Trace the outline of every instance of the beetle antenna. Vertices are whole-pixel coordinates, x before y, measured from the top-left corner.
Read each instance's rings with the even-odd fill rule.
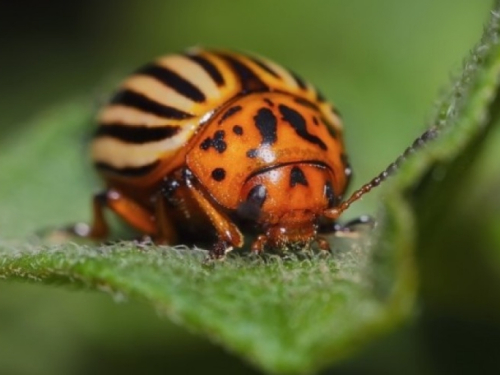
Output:
[[[364,195],[369,192],[374,188],[378,186],[389,177],[393,175],[401,166],[405,160],[415,152],[423,147],[430,141],[436,138],[438,131],[437,127],[433,126],[418,137],[414,141],[402,154],[383,171],[369,182],[353,193],[348,199],[343,201],[336,207],[324,211],[324,215],[329,218],[336,220],[343,212],[349,208],[351,204],[360,199]]]

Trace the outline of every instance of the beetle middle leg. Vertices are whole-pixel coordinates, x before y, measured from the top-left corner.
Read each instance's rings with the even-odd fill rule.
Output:
[[[153,237],[154,242],[159,243],[173,244],[178,242],[178,237],[177,231],[169,213],[169,208],[174,209],[179,203],[176,197],[176,193],[181,185],[178,178],[174,177],[175,178],[168,178],[163,181],[162,186],[159,193],[156,197],[154,205],[155,209],[156,233]]]
[[[162,196],[160,196],[156,203],[155,207],[156,227],[157,231],[153,238],[155,242],[159,243],[163,243],[172,244],[177,243],[178,237],[173,223],[168,213],[167,205],[166,199]]]
[[[93,198],[93,222],[91,226],[76,224],[67,231],[80,237],[86,237],[94,239],[103,239],[109,234],[109,228],[104,216],[104,209],[108,208],[115,213],[133,227],[148,235],[154,235],[157,231],[156,225],[153,214],[129,198],[123,195],[115,189],[109,189],[97,194]]]

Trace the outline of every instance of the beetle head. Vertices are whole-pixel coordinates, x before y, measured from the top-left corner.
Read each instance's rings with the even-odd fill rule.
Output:
[[[333,173],[327,166],[312,162],[302,162],[280,165],[266,169],[250,177],[244,185],[240,195],[241,200],[237,210],[240,217],[254,221],[265,231],[270,246],[278,247],[288,243],[299,242],[309,242],[315,238],[318,222],[324,210],[335,205],[337,198],[333,189]]]

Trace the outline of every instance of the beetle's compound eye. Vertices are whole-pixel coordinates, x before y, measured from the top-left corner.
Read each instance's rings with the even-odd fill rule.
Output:
[[[239,204],[237,211],[238,215],[245,219],[256,220],[260,217],[261,209],[267,197],[267,188],[263,185],[260,184],[253,187],[248,194],[246,200]]]

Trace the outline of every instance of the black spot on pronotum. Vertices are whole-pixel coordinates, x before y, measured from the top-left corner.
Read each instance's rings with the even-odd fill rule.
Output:
[[[246,156],[250,158],[254,158],[257,157],[258,153],[258,150],[256,149],[250,149],[246,152]]]
[[[308,186],[308,183],[306,178],[303,172],[299,167],[295,166],[294,166],[291,171],[290,176],[290,187],[294,187],[298,184],[300,184],[304,186]]]
[[[207,137],[200,145],[200,147],[201,149],[206,151],[207,150],[212,146],[212,139],[209,137]]]
[[[259,216],[263,205],[267,197],[267,191],[265,185],[255,185],[250,191],[247,196],[246,200],[239,205],[237,209],[238,214],[242,217],[248,219],[252,220],[256,220]]]
[[[287,106],[283,105],[279,105],[279,110],[282,115],[283,120],[289,123],[294,129],[297,135],[306,141],[319,146],[323,150],[327,150],[327,146],[321,139],[314,135],[308,132],[306,122],[303,116],[297,111]]]
[[[223,153],[227,148],[227,144],[224,140],[225,136],[225,134],[224,130],[219,130],[214,133],[214,134],[213,138],[208,137],[204,139],[200,145],[200,149],[207,151],[210,147],[212,147],[219,153]]]
[[[222,168],[216,168],[212,171],[211,176],[214,180],[219,182],[225,179],[226,175],[226,173],[224,169]]]
[[[335,203],[335,196],[332,185],[330,181],[327,181],[324,186],[324,195],[328,202],[328,208],[334,207]]]
[[[234,134],[235,134],[239,136],[243,135],[243,128],[239,125],[234,125],[232,129]]]
[[[226,150],[227,146],[226,142],[224,141],[225,133],[223,130],[219,130],[214,133],[212,144],[218,153],[222,153]]]
[[[227,119],[233,115],[241,110],[242,108],[242,107],[238,105],[230,108],[223,114],[218,122],[219,126],[221,124]]]
[[[319,122],[316,116],[313,116],[313,122],[317,127],[319,124]]]
[[[261,135],[262,139],[261,145],[270,145],[274,144],[277,140],[277,120],[275,116],[271,110],[267,108],[260,108],[258,112],[254,117],[254,121],[257,128]]]

